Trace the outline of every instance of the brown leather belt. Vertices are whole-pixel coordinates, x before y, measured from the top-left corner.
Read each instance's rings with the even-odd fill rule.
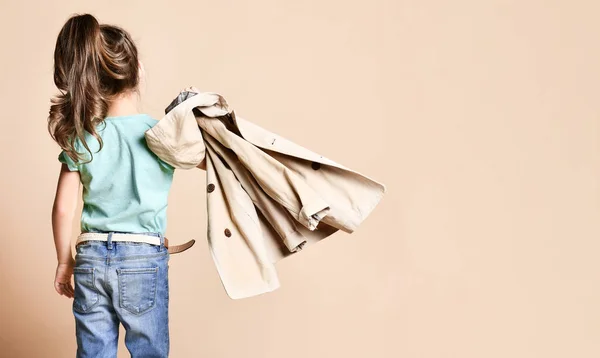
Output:
[[[183,244],[170,246],[167,237],[164,237],[164,244],[170,254],[173,254],[182,252],[188,249],[194,245],[196,239],[192,239],[184,243]]]

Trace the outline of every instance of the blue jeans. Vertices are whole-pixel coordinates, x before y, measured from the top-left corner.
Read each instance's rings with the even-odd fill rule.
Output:
[[[119,324],[122,323],[125,329],[125,344],[132,358],[169,357],[169,319],[168,314],[169,294],[168,271],[170,255],[164,244],[164,238],[161,233],[145,232],[141,234],[160,236],[160,245],[125,241],[112,241],[110,234],[107,241],[86,241],[76,246],[74,273],[74,295],[72,309],[76,321],[77,358],[91,357],[98,358],[117,358]]]

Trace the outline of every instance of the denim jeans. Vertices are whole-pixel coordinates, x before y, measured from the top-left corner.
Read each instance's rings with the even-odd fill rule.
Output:
[[[171,256],[164,244],[164,238],[161,233],[144,232],[140,234],[152,235],[160,237],[160,245],[128,241],[112,241],[110,233],[107,241],[86,241],[76,246],[74,273],[74,294],[72,309],[75,319],[77,346],[77,358],[117,358],[119,323],[123,324],[125,331],[125,344],[132,358],[168,357],[170,344],[168,308],[169,302],[168,263]]]

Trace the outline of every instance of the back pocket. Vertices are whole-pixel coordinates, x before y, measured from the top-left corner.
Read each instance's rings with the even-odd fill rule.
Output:
[[[145,268],[117,268],[120,307],[133,314],[140,315],[150,310],[156,305],[157,279],[158,267],[147,267]]]
[[[97,289],[95,285],[95,273],[93,267],[73,267],[74,285],[73,309],[78,312],[85,313],[91,310],[99,301],[99,297]]]

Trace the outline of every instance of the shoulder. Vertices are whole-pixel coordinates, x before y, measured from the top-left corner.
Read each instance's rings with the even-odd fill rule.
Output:
[[[159,120],[155,118],[155,117],[151,115],[147,115],[145,118],[151,123],[155,123],[159,122]]]
[[[145,123],[146,123],[148,128],[151,128],[155,126],[159,121],[159,120],[149,115],[145,117]]]

